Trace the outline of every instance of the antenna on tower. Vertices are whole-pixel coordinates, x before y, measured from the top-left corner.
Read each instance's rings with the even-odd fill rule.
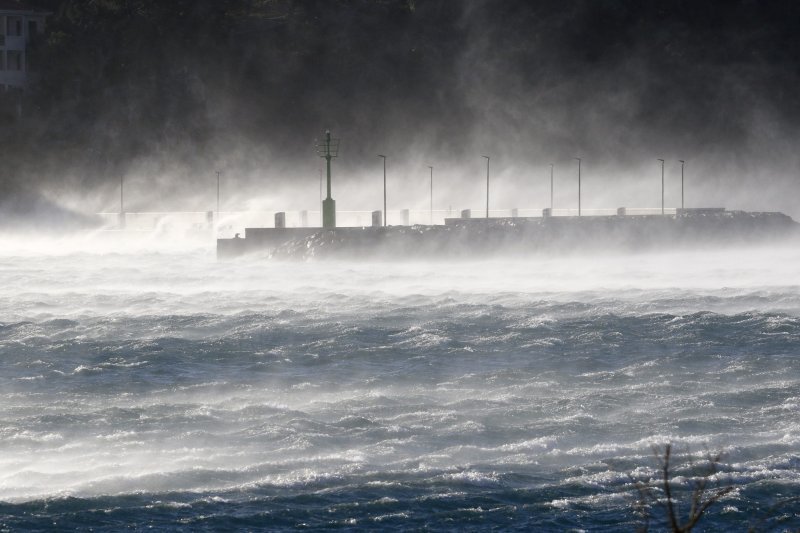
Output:
[[[339,145],[340,140],[337,138],[331,138],[330,129],[325,132],[325,140],[317,145],[317,154],[326,160],[327,166],[327,194],[326,198],[323,202],[323,228],[328,229],[335,229],[336,225],[335,202],[331,196],[331,159],[338,157]]]

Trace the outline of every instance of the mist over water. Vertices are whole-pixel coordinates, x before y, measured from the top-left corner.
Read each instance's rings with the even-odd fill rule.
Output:
[[[716,528],[745,528],[800,485],[800,364],[796,358],[800,343],[800,252],[794,247],[669,254],[544,257],[493,261],[395,263],[374,261],[278,262],[256,257],[218,263],[211,247],[144,244],[134,253],[87,238],[84,253],[39,242],[5,240],[0,267],[0,491],[0,523],[9,528],[232,527],[273,529],[302,527],[403,528],[635,528],[633,480],[657,477],[651,446],[673,441],[681,452],[723,451],[723,480],[737,487],[705,520]],[[797,527],[796,501],[765,518],[768,528]]]
[[[589,531],[638,529],[637,483],[655,487],[660,476],[652,448],[672,442],[680,514],[685,516],[691,457],[719,450],[723,460],[713,482],[735,487],[699,524],[713,531],[799,529],[800,447],[800,242],[767,242],[797,237],[795,224],[775,211],[798,218],[800,38],[800,2],[481,0],[191,0],[30,0],[49,13],[41,36],[27,23],[23,70],[32,72],[26,90],[0,90],[0,280],[0,530],[254,530],[333,529]],[[339,227],[366,227],[377,208],[393,228],[362,231],[352,247],[328,233],[294,239],[267,254],[218,261],[213,240],[272,226],[281,211],[289,228],[322,225],[323,176],[329,176]],[[465,231],[440,225],[465,210],[497,219]],[[330,169],[317,150],[326,130],[338,141]],[[10,46],[22,41],[6,12],[13,2],[0,0]],[[511,215],[538,218],[549,205],[555,224],[502,220]],[[654,505],[652,526],[662,527],[664,517]],[[313,260],[278,261],[280,255]]]

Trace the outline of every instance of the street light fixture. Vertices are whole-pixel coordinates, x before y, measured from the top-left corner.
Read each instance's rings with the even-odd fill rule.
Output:
[[[220,179],[221,171],[217,169],[216,173],[217,181],[217,197],[216,208],[217,222],[219,225],[220,209]]]
[[[581,217],[581,167],[582,159],[577,157],[575,158],[578,162],[578,216]]]
[[[125,217],[124,198],[124,175],[120,173],[120,211],[118,217],[118,223],[119,229],[125,229],[126,225]]]
[[[661,163],[661,214],[663,215],[665,214],[664,197],[664,167],[665,159],[658,159]]]
[[[481,156],[487,159],[487,171],[486,192],[486,217],[488,220],[489,216],[489,174],[490,156]]]
[[[433,169],[434,167],[429,165],[428,167],[430,170],[430,224],[433,225]]]
[[[383,194],[384,200],[383,215],[384,217],[383,224],[385,228],[387,224],[387,208],[386,175],[386,156],[384,155],[378,154],[378,157],[381,157],[383,160]]]

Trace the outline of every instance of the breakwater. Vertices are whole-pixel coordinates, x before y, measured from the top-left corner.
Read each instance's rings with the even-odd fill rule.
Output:
[[[541,252],[576,252],[602,249],[647,250],[670,247],[725,246],[757,243],[800,236],[800,225],[783,213],[730,211],[722,209],[683,209],[672,215],[626,215],[622,209],[618,215],[573,217],[450,218],[442,225],[353,227],[332,229],[312,228],[246,228],[244,238],[222,239],[217,240],[217,255],[221,258],[229,258],[251,253],[259,253],[278,258],[299,258],[349,256],[430,257],[471,257],[482,254],[527,254]]]

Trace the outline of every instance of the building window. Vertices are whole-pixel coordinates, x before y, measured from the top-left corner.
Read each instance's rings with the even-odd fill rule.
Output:
[[[12,16],[8,16],[7,19],[7,32],[6,32],[8,36],[22,36],[22,30],[23,26],[22,17]]]
[[[29,39],[33,39],[38,34],[37,23],[36,21],[30,20],[32,21],[28,21],[28,37]]]
[[[7,53],[7,70],[12,71],[23,71],[23,54],[21,51],[13,50],[9,50]]]
[[[0,50],[0,71],[6,70],[5,69],[5,53],[2,53],[4,52]]]

